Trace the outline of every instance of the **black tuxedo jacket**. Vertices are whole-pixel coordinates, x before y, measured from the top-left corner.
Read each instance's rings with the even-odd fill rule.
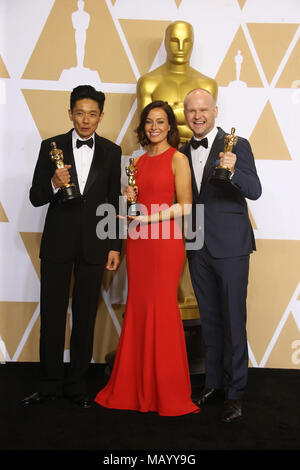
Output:
[[[219,188],[214,187],[209,181],[216,167],[219,163],[219,153],[224,151],[224,139],[227,134],[220,127],[214,141],[205,166],[200,192],[198,192],[191,159],[191,146],[189,141],[179,149],[189,158],[192,176],[193,202],[193,231],[201,229],[195,225],[195,204],[204,204],[204,242],[213,257],[224,258],[245,255],[256,249],[253,231],[249,217],[246,198],[254,200],[259,198],[262,191],[260,181],[256,169],[253,154],[249,142],[245,138],[239,137],[237,143],[232,150],[237,156],[234,174],[229,187]]]
[[[30,201],[35,206],[41,206],[49,203],[40,248],[40,257],[58,262],[73,260],[78,254],[79,247],[87,263],[98,264],[105,263],[109,250],[121,251],[121,242],[118,238],[101,240],[97,237],[96,226],[100,219],[96,214],[97,207],[101,204],[106,203],[113,204],[118,215],[120,188],[121,148],[112,142],[95,134],[94,154],[90,170],[84,191],[80,199],[60,203],[58,195],[53,192],[51,180],[56,168],[49,155],[51,142],[55,141],[58,149],[62,149],[64,157],[64,164],[72,165],[70,169],[71,180],[79,189],[72,145],[72,130],[65,134],[58,135],[42,141],[30,191]]]

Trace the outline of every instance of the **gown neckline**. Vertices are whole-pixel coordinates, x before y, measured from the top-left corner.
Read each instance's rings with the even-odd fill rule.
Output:
[[[166,153],[171,149],[173,149],[173,147],[171,146],[169,147],[165,150],[159,154],[155,155],[149,155],[147,151],[144,155],[145,156],[149,158],[155,158],[165,154]]]

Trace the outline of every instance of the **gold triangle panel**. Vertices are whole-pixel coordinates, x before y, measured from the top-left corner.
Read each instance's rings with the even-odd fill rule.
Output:
[[[136,83],[136,79],[118,33],[106,4],[105,0],[89,0],[86,6],[86,10],[91,16],[91,20],[89,28],[87,32],[86,49],[84,65],[93,70],[97,70],[100,76],[101,82],[124,83]]]
[[[0,222],[8,222],[8,219],[3,207],[1,203],[0,204]]]
[[[139,149],[140,145],[137,140],[137,135],[135,131],[137,127],[139,122],[138,119],[138,113],[136,110],[125,133],[120,145],[121,145],[122,150],[122,154],[128,156],[132,155],[134,151]]]
[[[263,85],[261,80],[247,41],[241,27],[240,26],[221,65],[215,78],[219,86],[228,86],[232,82],[237,81],[236,62],[239,50],[242,57],[239,80],[245,83],[249,87],[262,87]]]
[[[293,82],[298,82],[298,88],[300,81],[300,39],[298,39],[297,43],[292,51],[283,71],[282,72],[280,77],[276,85],[277,88],[289,88],[293,87]]]
[[[35,269],[38,278],[40,278],[40,260],[39,256],[41,237],[42,234],[38,232],[20,232],[21,237],[24,244],[27,252]]]
[[[247,23],[248,28],[260,61],[267,79],[270,84],[296,31],[298,27],[298,24],[274,23]]]
[[[247,1],[248,0],[238,0],[239,5],[241,9],[242,10],[244,6]]]
[[[256,230],[257,229],[257,225],[256,224],[252,214],[250,210],[251,209],[248,209],[250,221],[252,226],[252,228]]]
[[[104,117],[98,129],[99,134],[115,142],[133,105],[136,95],[128,93],[105,93],[106,98],[104,110]]]
[[[8,73],[7,69],[1,56],[0,57],[0,78],[10,78],[10,77]]]
[[[38,130],[42,139],[44,139],[66,132],[72,128],[73,124],[70,120],[68,115],[70,91],[46,90],[22,90],[25,99],[30,110]],[[105,93],[106,99],[104,109],[104,117],[99,126],[97,132],[101,135],[115,142],[118,135],[131,108],[135,98],[135,94],[117,93]],[[47,103],[47,113],[44,112],[44,103]]]
[[[75,31],[72,22],[72,14],[77,11],[77,2],[69,0],[60,1],[56,0],[23,74],[22,78],[27,79],[52,80],[58,80],[63,70],[67,70],[77,66]],[[85,5],[84,12],[90,15],[84,46],[84,59],[83,66],[93,71],[98,71],[101,80],[105,82],[130,83],[135,83],[136,80],[119,36],[106,4],[105,0],[89,0]],[[99,53],[95,53],[95,45],[99,45]]]
[[[40,259],[39,257],[40,245],[42,233],[36,232],[20,232],[21,237],[35,270],[38,277],[40,280]],[[71,298],[73,289],[74,281],[74,277],[72,274],[71,280],[69,297]]]
[[[40,256],[39,258],[41,240],[42,234],[39,232],[20,232],[21,237],[25,246],[26,250],[33,265],[36,273],[40,280]],[[69,296],[71,299],[72,295],[74,282],[74,276],[72,275],[71,279],[70,288],[70,292]]]
[[[248,292],[248,312],[251,312],[251,317],[248,313],[248,339],[252,350],[258,364],[261,362],[267,347],[272,338],[279,323],[300,281],[299,267],[300,263],[300,241],[288,240],[272,240],[256,239],[257,251],[252,254],[250,260],[250,270]]]
[[[68,116],[69,102],[70,92],[55,90],[56,91],[48,90],[22,90],[25,99],[40,135],[43,140],[52,136],[66,132],[73,126]],[[45,112],[45,105],[47,105],[47,112]]]
[[[287,320],[284,325],[279,337],[265,365],[266,368],[279,368],[300,369],[300,334],[296,323],[292,314],[290,313]],[[297,339],[299,341],[296,343]]]
[[[26,341],[18,358],[18,361],[23,362],[39,362],[39,352],[40,330],[40,316],[39,316],[28,336]],[[70,316],[68,313],[66,321],[65,350],[70,348],[70,337],[71,331],[70,320]]]
[[[119,340],[119,336],[113,323],[110,315],[101,297],[99,304],[98,312],[95,327],[94,341],[93,356],[94,362],[101,363],[105,363],[105,357],[108,352],[114,351],[117,347]],[[39,361],[39,350],[40,328],[40,317],[38,317],[19,356],[18,360],[22,362],[34,362]],[[69,350],[70,346],[71,326],[71,317],[68,313],[66,321],[65,350]],[[112,305],[120,325],[122,325],[123,319],[123,315],[125,311],[125,305]],[[18,345],[14,344],[13,352],[15,351]],[[6,344],[7,342],[3,336],[3,338]],[[8,344],[6,346],[9,352]],[[0,305],[0,313],[1,311],[1,303]],[[4,331],[2,327],[0,331]]]
[[[71,19],[72,12],[76,9],[76,3],[72,0],[68,0],[60,1],[56,0],[52,8],[47,20],[23,74],[22,79],[28,79],[51,80],[58,80],[63,69],[68,69],[76,65],[76,48],[74,36],[74,31]]]
[[[21,237],[25,246],[27,252],[31,260],[37,275],[40,279],[40,261],[39,254],[41,237],[42,233],[32,232],[20,232]],[[107,290],[108,290],[114,277],[117,273],[106,270],[104,270],[102,286]],[[74,282],[74,276],[72,275],[70,286],[70,292],[69,296],[72,297],[72,294]],[[121,258],[120,263],[125,256],[125,249],[122,250]]]
[[[181,4],[182,0],[174,0],[176,4],[176,5],[178,9]]]
[[[122,326],[124,317],[125,310],[126,308],[126,304],[112,304],[112,307],[114,311],[120,325],[121,326]]]
[[[1,364],[6,362],[5,350],[2,350],[1,346],[0,349],[0,366]]]
[[[105,363],[105,357],[108,352],[114,351],[117,347],[119,340],[119,336],[111,317],[103,300],[101,295],[99,304],[97,318],[96,318],[94,338],[93,358],[95,362],[100,363]],[[125,305],[112,306],[121,326],[123,320],[122,316],[125,310]]]
[[[0,329],[2,338],[5,343],[10,359],[14,355],[28,325],[37,307],[38,303],[36,302],[0,302]]]
[[[38,277],[40,280],[40,259],[39,257],[40,245],[42,233],[34,232],[20,232],[21,237],[35,270]],[[74,277],[72,274],[71,280],[69,297],[71,298],[73,289],[74,281]]]
[[[151,66],[164,38],[165,31],[170,22],[170,21],[140,20],[126,19],[119,19],[120,23],[123,30],[139,71],[141,75],[147,72]]]
[[[254,155],[256,159],[275,160],[290,160],[291,158],[290,154],[285,142],[275,115],[270,102],[268,100],[265,106],[249,139]]]
[[[18,358],[18,362],[39,362],[39,351],[40,329],[40,316],[34,324]]]

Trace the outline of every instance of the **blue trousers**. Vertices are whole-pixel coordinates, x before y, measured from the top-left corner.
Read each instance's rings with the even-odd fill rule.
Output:
[[[248,351],[246,327],[246,303],[249,268],[249,255],[230,258],[213,258],[205,245],[201,250],[188,253],[189,266],[192,283],[199,308],[201,321],[205,354],[205,365],[206,371],[205,386],[211,388],[224,389],[228,400],[238,400],[242,398],[247,383],[248,371]]]

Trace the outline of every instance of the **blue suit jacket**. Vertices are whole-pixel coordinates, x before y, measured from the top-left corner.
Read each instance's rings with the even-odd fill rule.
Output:
[[[197,188],[191,158],[191,146],[189,141],[179,150],[189,158],[192,175],[193,203],[193,216],[197,204],[204,204],[204,242],[212,256],[218,258],[234,257],[248,254],[256,249],[253,231],[249,217],[246,198],[254,200],[259,198],[262,191],[260,181],[256,169],[253,154],[249,142],[245,138],[239,137],[237,143],[232,150],[237,156],[234,174],[231,180],[231,185],[220,188],[213,186],[209,181],[216,167],[219,163],[219,153],[224,151],[224,139],[227,134],[220,127],[214,141],[205,166],[203,176],[200,193]],[[195,225],[195,217],[193,217],[193,230],[203,230]],[[192,255],[191,251],[188,255]]]

